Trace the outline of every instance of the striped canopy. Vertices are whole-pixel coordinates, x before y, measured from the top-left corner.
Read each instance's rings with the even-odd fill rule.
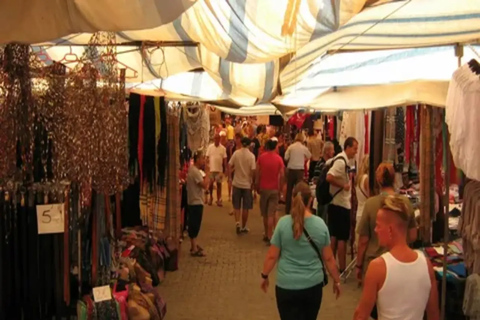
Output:
[[[153,90],[158,89],[194,99],[227,101],[238,106],[250,106],[273,101],[276,105],[295,106],[315,106],[320,96],[334,86],[372,85],[417,80],[448,80],[457,63],[450,45],[457,43],[473,43],[480,38],[480,0],[435,0],[378,1],[355,0],[301,0],[296,14],[295,31],[290,35],[282,35],[282,28],[288,15],[290,0],[233,0],[229,1],[199,0],[174,20],[163,25],[156,19],[157,27],[146,29],[139,25],[129,31],[121,31],[122,27],[108,29],[116,32],[119,67],[127,67],[127,83],[136,90]],[[92,51],[102,51],[102,46],[84,53],[91,34],[79,33],[32,46],[46,64],[61,60],[70,52],[94,61],[96,56]],[[427,62],[434,56],[440,64],[448,58],[448,64],[434,68]],[[378,49],[398,49],[393,51],[356,53],[349,52]],[[8,32],[0,33],[0,41],[16,39]],[[398,48],[424,47],[421,49],[399,49]],[[150,0],[146,2],[157,3],[162,1]],[[76,62],[67,62],[73,68]]]

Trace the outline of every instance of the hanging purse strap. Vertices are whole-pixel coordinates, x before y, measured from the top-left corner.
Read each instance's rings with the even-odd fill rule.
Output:
[[[320,261],[321,262],[324,275],[326,276],[325,264],[324,263],[322,258],[321,253],[318,247],[310,236],[305,227],[303,229],[304,234],[305,234],[308,241],[313,248],[317,254]]]

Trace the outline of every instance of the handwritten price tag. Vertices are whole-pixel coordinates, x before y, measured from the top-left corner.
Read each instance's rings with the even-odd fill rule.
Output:
[[[93,292],[94,300],[96,303],[104,301],[107,301],[112,299],[112,296],[110,287],[107,285],[108,286],[95,287],[93,288]]]
[[[64,233],[64,204],[50,204],[48,205],[39,205],[36,207],[37,211],[38,234]]]

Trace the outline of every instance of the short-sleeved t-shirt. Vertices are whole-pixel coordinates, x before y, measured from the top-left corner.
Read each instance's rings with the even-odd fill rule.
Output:
[[[259,186],[261,190],[279,190],[279,176],[281,171],[284,167],[284,163],[282,158],[275,152],[264,152],[258,159],[258,167],[260,170],[260,177]]]
[[[322,265],[317,254],[309,242],[304,234],[297,240],[294,239],[293,232],[293,221],[291,216],[288,215],[281,218],[278,222],[271,240],[271,244],[279,248],[280,252],[277,269],[277,286],[284,289],[295,290],[306,289],[319,284],[323,281],[323,272]],[[325,223],[320,217],[315,216],[311,216],[305,219],[305,228],[308,232],[320,251],[326,246],[330,245],[330,237],[328,229]]]
[[[219,144],[219,147],[215,146],[215,144],[211,144],[207,149],[206,155],[209,159],[209,164],[211,173],[212,172],[223,172],[223,160],[227,158],[227,154],[226,149],[223,145]]]
[[[348,171],[349,160],[346,154],[342,152],[334,158],[326,162],[337,160],[333,164],[333,165],[327,173],[333,175],[337,179],[341,179],[342,184],[346,184],[350,182]],[[342,207],[347,209],[351,209],[351,192],[349,191],[342,190],[335,196],[331,202],[331,204]],[[336,186],[330,185],[330,194],[334,195],[341,189]],[[344,157],[345,161],[338,159],[340,157]]]
[[[381,208],[383,200],[388,196],[384,194],[380,194],[366,200],[360,222],[358,223],[356,231],[359,233],[359,236],[365,236],[369,237],[369,241],[367,247],[363,264],[364,270],[365,270],[370,262],[374,259],[380,256],[388,250],[380,246],[379,246],[377,234],[376,234],[375,230],[377,214]],[[408,228],[411,229],[416,227],[415,215],[413,207],[408,197],[400,196],[407,206],[409,214],[409,221]]]
[[[203,194],[203,188],[198,184],[203,182],[203,176],[199,169],[195,165],[191,165],[188,171],[186,183],[187,187],[187,201],[188,205],[204,205]]]
[[[305,160],[310,159],[311,154],[307,147],[302,144],[302,143],[297,141],[288,147],[285,154],[285,158],[288,162],[288,168],[294,170],[303,170],[305,165]]]
[[[234,127],[230,125],[227,125],[226,130],[227,128],[227,140],[233,140],[235,135]]]
[[[232,156],[229,162],[230,166],[234,167],[234,177],[232,183],[233,187],[244,189],[251,189],[253,178],[255,167],[256,169],[255,157],[251,151],[247,148],[242,148],[235,151]]]

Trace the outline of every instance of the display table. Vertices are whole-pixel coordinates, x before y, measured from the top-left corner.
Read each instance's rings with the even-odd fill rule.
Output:
[[[446,295],[447,299],[445,308],[447,316],[447,319],[465,319],[462,309],[465,287],[465,283],[467,274],[463,259],[463,248],[461,240],[456,240],[449,243],[446,255],[447,265],[447,270],[446,281],[447,279]],[[434,268],[438,286],[439,298],[441,295],[441,284],[443,273],[443,264],[445,257],[443,243],[438,243],[428,247],[421,248],[425,255],[431,262]]]

